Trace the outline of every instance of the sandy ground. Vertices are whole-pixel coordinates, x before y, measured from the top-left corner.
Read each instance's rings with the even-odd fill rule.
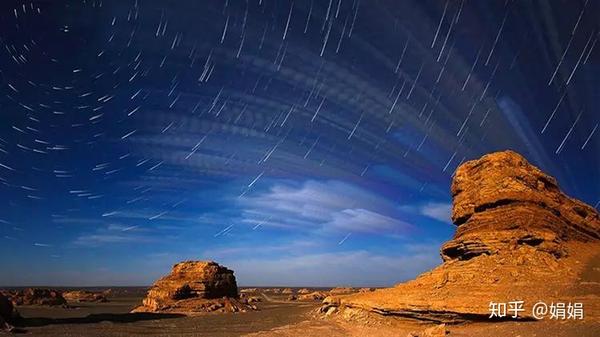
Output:
[[[566,323],[554,322],[506,322],[497,324],[491,323],[475,323],[453,326],[447,326],[448,337],[569,337],[600,337],[600,323],[590,324],[581,324],[570,321]],[[396,325],[392,327],[370,326],[363,326],[340,321],[308,320],[296,324],[279,327],[270,331],[266,331],[248,334],[246,337],[362,337],[399,337],[412,336],[411,333],[419,336],[429,326],[420,326],[409,323]]]
[[[307,314],[319,305],[315,303],[303,304],[282,302],[272,303],[261,303],[259,311],[245,313],[223,314],[219,313],[202,315],[195,317],[186,317],[175,315],[129,314],[130,310],[141,303],[142,297],[125,297],[121,298],[113,298],[107,303],[95,303],[75,304],[77,308],[62,308],[23,306],[17,308],[24,318],[22,329],[27,336],[71,336],[75,337],[84,336],[112,337],[121,336],[164,336],[179,337],[187,336],[210,337],[241,336],[248,333],[268,330],[281,326],[298,323],[307,318]]]
[[[75,308],[18,307],[24,319],[23,336],[39,336],[52,337],[67,336],[78,337],[89,336],[93,337],[140,336],[189,337],[193,336],[204,337],[341,337],[406,337],[412,332],[420,332],[428,326],[402,321],[398,321],[391,324],[365,326],[336,319],[324,319],[315,317],[314,313],[320,303],[309,303],[287,302],[284,296],[271,295],[266,297],[271,300],[260,304],[260,310],[255,312],[228,314],[207,314],[195,317],[185,317],[172,315],[131,314],[127,313],[141,301],[141,296],[136,294],[112,298],[110,303],[95,303],[75,304]],[[474,323],[447,327],[451,337],[517,337],[547,337],[595,337],[600,336],[600,322],[548,321],[530,322]]]

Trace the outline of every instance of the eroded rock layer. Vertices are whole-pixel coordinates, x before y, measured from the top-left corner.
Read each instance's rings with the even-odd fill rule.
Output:
[[[443,260],[466,259],[483,254],[488,254],[522,244],[534,246],[559,257],[565,253],[561,243],[568,241],[594,242],[600,239],[600,223],[598,214],[594,208],[577,200],[570,198],[561,192],[555,179],[527,162],[523,157],[513,152],[507,151],[487,155],[478,160],[468,162],[460,166],[455,173],[451,188],[453,199],[452,221],[458,226],[456,234],[452,240],[443,245],[442,254]]]
[[[453,199],[452,221],[458,227],[453,239],[445,243],[441,249],[443,264],[411,281],[389,288],[366,293],[327,297],[321,310],[327,314],[340,313],[344,318],[357,319],[366,315],[399,317],[434,322],[457,322],[469,320],[487,320],[490,314],[490,302],[507,302],[519,300],[524,302],[523,311],[518,313],[520,318],[532,318],[532,306],[539,301],[568,303],[582,302],[586,309],[586,319],[590,319],[600,311],[600,221],[598,213],[594,208],[567,196],[561,192],[555,179],[529,163],[517,153],[506,151],[486,155],[479,159],[462,164],[455,173],[451,188]]]
[[[143,305],[135,309],[134,312],[164,312],[188,314],[199,312],[221,311],[228,312],[246,311],[254,308],[244,301],[239,299],[237,286],[233,271],[211,261],[186,261],[174,265],[170,274],[157,281],[148,292],[146,297],[143,301]]]

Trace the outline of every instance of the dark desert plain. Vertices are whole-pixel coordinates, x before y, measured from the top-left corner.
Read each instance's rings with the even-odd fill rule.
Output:
[[[308,318],[311,311],[318,307],[318,303],[305,303],[285,302],[285,296],[272,295],[274,301],[261,303],[258,311],[243,313],[211,313],[190,317],[174,314],[130,313],[132,309],[140,305],[147,289],[143,287],[130,287],[126,288],[111,288],[113,294],[107,303],[72,303],[70,308],[30,306],[19,307],[20,312],[24,318],[23,329],[27,331],[27,335],[38,336],[224,336],[242,336],[252,332],[265,331],[285,325],[298,323]],[[100,287],[93,290],[107,290]]]
[[[256,337],[276,337],[293,336],[320,337],[324,336],[339,337],[353,336],[378,337],[410,336],[409,333],[423,330],[424,326],[417,323],[401,322],[380,326],[356,326],[345,321],[324,320],[315,316],[314,311],[319,307],[319,303],[302,303],[286,301],[286,296],[269,296],[275,301],[261,303],[258,311],[243,313],[213,313],[192,317],[182,317],[172,314],[129,314],[129,311],[141,302],[145,288],[129,288],[128,292],[111,298],[109,303],[75,304],[72,309],[30,306],[18,308],[25,318],[22,328],[27,336],[116,337],[120,336],[225,337],[251,336]],[[504,322],[502,323],[472,323],[447,327],[451,336],[477,337],[516,336],[569,336],[596,337],[600,332],[599,323],[525,322]],[[600,263],[589,268],[596,268],[596,282],[600,281],[597,271]]]
[[[24,318],[21,332],[14,335],[39,336],[50,337],[57,336],[86,337],[151,336],[194,337],[237,337],[241,336],[254,337],[320,337],[324,336],[339,337],[391,337],[420,336],[413,332],[424,330],[428,325],[407,321],[389,322],[379,325],[356,325],[343,320],[323,319],[315,314],[321,303],[316,302],[308,303],[287,300],[287,296],[264,293],[271,300],[260,303],[258,311],[242,313],[212,313],[191,317],[186,317],[175,314],[129,314],[131,310],[140,304],[146,290],[144,287],[133,287],[125,289],[118,289],[108,303],[73,303],[71,308],[28,306],[18,308]],[[466,337],[529,336],[569,336],[596,337],[600,332],[599,322],[584,322],[568,323],[558,322],[512,322],[492,323],[486,322],[463,324],[448,327],[449,336]],[[600,255],[593,264],[589,266],[590,282],[600,282]]]

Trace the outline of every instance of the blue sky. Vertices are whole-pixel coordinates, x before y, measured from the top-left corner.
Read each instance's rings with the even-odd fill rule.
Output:
[[[440,263],[439,246],[453,235],[449,187],[453,171],[460,163],[492,151],[514,149],[557,178],[566,192],[598,208],[600,193],[598,114],[599,103],[598,1],[581,2],[427,1],[209,1],[191,2],[143,1],[30,2],[24,5],[2,4],[0,15],[0,251],[0,285],[145,285],[167,272],[172,264],[185,259],[212,259],[235,270],[240,285],[385,286],[407,279]]]

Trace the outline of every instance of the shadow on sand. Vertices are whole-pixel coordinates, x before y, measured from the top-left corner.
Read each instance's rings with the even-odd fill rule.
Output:
[[[131,323],[141,321],[164,319],[185,317],[185,315],[177,314],[140,313],[134,313],[112,314],[106,313],[108,314],[91,314],[84,317],[62,318],[44,318],[40,317],[22,318],[18,320],[16,325],[21,328],[32,327],[37,327],[58,324],[87,324],[103,322],[104,321],[116,323]]]

